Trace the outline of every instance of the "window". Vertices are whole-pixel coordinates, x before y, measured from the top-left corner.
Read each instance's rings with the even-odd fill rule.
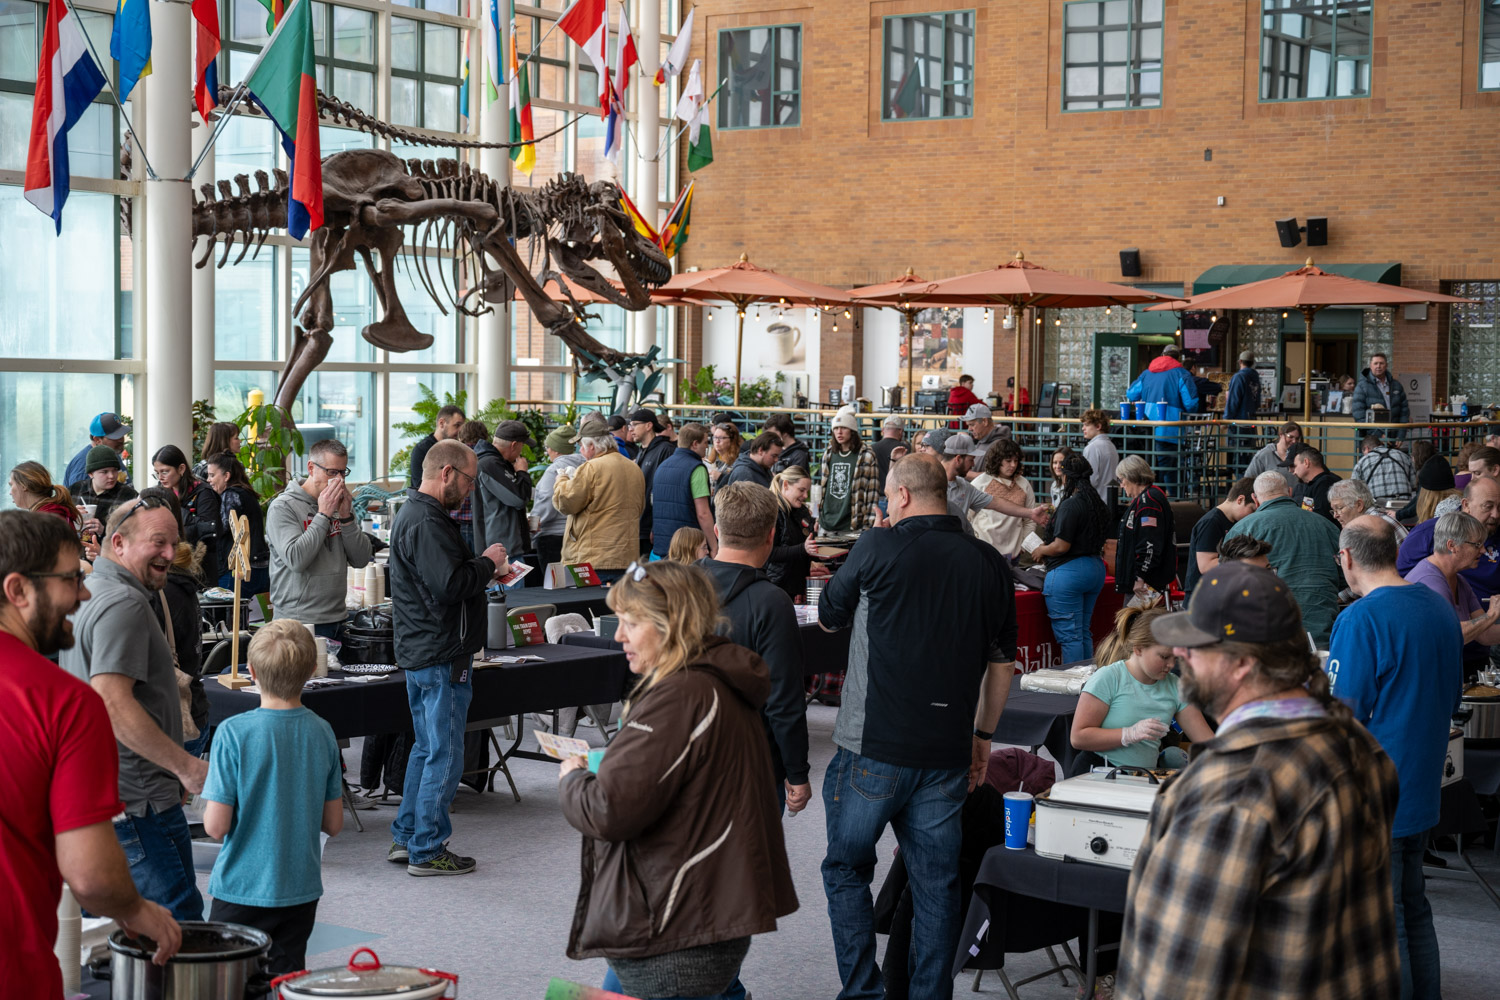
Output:
[[[1262,0],[1261,69],[1260,100],[1270,101],[1368,97],[1370,92],[1371,44],[1371,3],[1366,0]]]
[[[375,16],[372,12],[314,1],[312,12],[317,85],[326,95],[339,98],[371,114],[375,112],[374,96],[376,59]],[[221,72],[221,79],[242,80],[268,38],[269,16],[266,8],[255,0],[225,0],[225,7],[221,12],[221,24],[228,24],[228,36],[223,43],[229,63],[227,77]]]
[[[1162,0],[1075,0],[1064,5],[1063,111],[1161,107]]]
[[[743,128],[793,126],[800,125],[800,24],[719,31],[719,75],[729,79],[720,97],[718,123],[720,128]]]
[[[1500,90],[1500,0],[1483,0],[1481,11],[1480,78],[1479,86],[1481,90]]]
[[[883,69],[883,120],[971,117],[973,107],[974,33],[974,10],[885,18]]]
[[[451,132],[458,132],[460,112],[458,101],[460,85],[460,32],[452,26],[393,16],[391,20],[391,121],[398,125],[410,125]]]

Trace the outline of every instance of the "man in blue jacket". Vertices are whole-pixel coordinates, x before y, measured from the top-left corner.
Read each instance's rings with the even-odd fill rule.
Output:
[[[1145,401],[1148,419],[1156,421],[1181,421],[1185,415],[1196,411],[1199,399],[1194,379],[1181,362],[1181,349],[1176,343],[1167,345],[1130,387],[1126,396],[1132,401]],[[1176,426],[1163,426],[1155,429],[1155,459],[1153,466],[1158,476],[1158,484],[1169,491],[1175,486],[1181,428]]]
[[[1255,357],[1252,351],[1246,350],[1239,355],[1240,367],[1229,383],[1224,412],[1224,419],[1247,421],[1255,419],[1261,404],[1262,385],[1259,375],[1254,366]],[[1233,427],[1230,433],[1236,468],[1248,462],[1253,455],[1256,436],[1254,427]]]

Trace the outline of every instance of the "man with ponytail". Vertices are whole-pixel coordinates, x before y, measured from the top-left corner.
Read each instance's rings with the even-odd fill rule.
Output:
[[[1206,572],[1186,612],[1162,616],[1151,624],[1155,640],[1173,647],[1181,663],[1183,695],[1220,723],[1215,738],[1195,745],[1189,766],[1163,784],[1130,878],[1116,986],[1118,998],[1235,997],[1244,1000],[1317,996],[1327,998],[1397,997],[1401,981],[1391,889],[1391,832],[1398,794],[1396,767],[1341,701],[1337,701],[1304,636],[1300,611],[1285,582],[1269,570],[1234,562]]]

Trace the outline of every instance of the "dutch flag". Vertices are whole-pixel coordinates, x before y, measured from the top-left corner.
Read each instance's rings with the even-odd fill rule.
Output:
[[[77,17],[62,0],[50,0],[39,63],[24,187],[25,198],[53,219],[60,235],[62,209],[68,195],[70,178],[67,134],[106,84],[106,77],[90,55]]]

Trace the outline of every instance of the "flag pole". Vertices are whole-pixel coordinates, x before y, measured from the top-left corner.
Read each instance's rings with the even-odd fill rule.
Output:
[[[658,149],[654,161],[659,162],[664,152],[670,148],[671,143],[680,137],[692,124],[691,119],[674,134],[669,129]],[[728,82],[727,76],[705,101],[702,107],[707,108],[717,97],[720,92]]]
[[[77,20],[79,32],[83,37],[97,68],[99,68],[128,133],[134,142],[136,150],[140,153],[148,179],[153,180],[159,179],[151,165],[144,146],[134,129],[124,108],[123,103],[108,72],[104,71],[104,64],[94,47],[92,40],[83,26],[83,21],[72,0],[64,0],[65,5]]]

